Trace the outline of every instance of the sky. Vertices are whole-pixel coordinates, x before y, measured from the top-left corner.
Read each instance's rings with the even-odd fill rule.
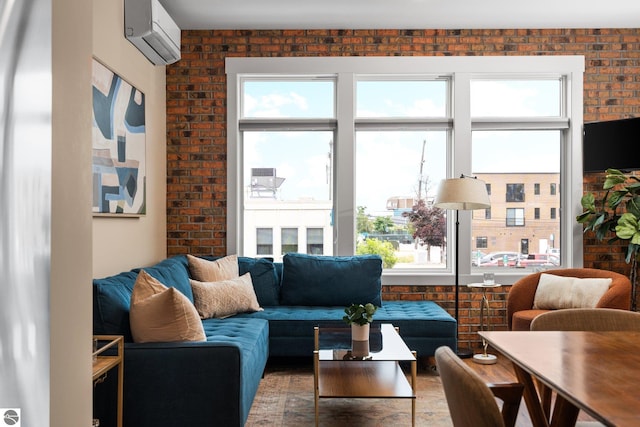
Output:
[[[368,213],[384,213],[388,197],[409,197],[416,196],[421,175],[430,196],[434,196],[438,183],[446,174],[447,135],[445,131],[356,131],[356,206],[366,206]],[[245,182],[249,182],[250,167],[276,168],[278,176],[286,179],[279,189],[279,197],[285,200],[304,198],[327,201],[330,196],[331,157],[333,153],[334,134],[330,131],[300,132],[274,132],[253,131],[244,133]],[[560,172],[560,131],[473,131],[472,144],[473,173],[504,172]],[[278,118],[321,118],[334,117],[334,85],[330,78],[306,81],[245,81],[243,96],[243,117]],[[448,87],[444,80],[430,81],[360,81],[356,89],[356,116],[364,118],[389,117],[446,117],[448,109],[446,102]],[[560,116],[560,85],[558,80],[516,81],[474,80],[471,89],[471,113],[473,117]],[[420,174],[423,143],[425,148],[424,163]]]

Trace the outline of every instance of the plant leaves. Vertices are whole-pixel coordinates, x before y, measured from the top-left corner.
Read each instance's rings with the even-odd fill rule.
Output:
[[[593,193],[586,193],[581,199],[581,204],[584,210],[590,212],[595,212],[595,197]]]
[[[631,239],[633,243],[637,244],[640,243],[640,230],[638,227],[638,219],[633,214],[629,213],[624,213],[620,218],[615,228],[616,234],[620,239],[627,240]],[[637,233],[637,235],[634,240],[634,238]]]
[[[619,184],[623,184],[626,180],[626,176],[620,171],[615,169],[607,169],[606,174],[606,178],[603,187],[603,189],[607,190],[612,188]]]

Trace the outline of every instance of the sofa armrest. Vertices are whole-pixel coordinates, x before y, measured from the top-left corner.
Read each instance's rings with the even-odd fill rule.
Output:
[[[524,310],[530,310],[532,307],[540,276],[541,273],[535,273],[523,277],[514,283],[509,292],[507,299],[507,312],[508,330],[512,330],[512,323],[513,313]]]
[[[192,342],[188,343],[126,343],[124,353],[124,425],[140,427],[163,426],[241,426],[244,422],[242,413],[240,393],[241,372],[239,348],[233,344],[214,342]]]
[[[607,308],[627,310],[631,310],[631,293],[632,287],[629,278],[621,274],[615,273],[617,274],[612,275],[612,283],[609,289],[600,299],[595,307],[599,308]]]

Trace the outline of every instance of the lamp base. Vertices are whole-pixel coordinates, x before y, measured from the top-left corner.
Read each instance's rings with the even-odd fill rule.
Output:
[[[474,356],[474,353],[472,349],[458,347],[457,351],[456,352],[457,356],[462,359],[470,358]]]
[[[497,363],[497,356],[496,356],[492,354],[485,354],[479,353],[481,354],[477,354],[473,355],[473,361],[479,364],[490,365],[488,364],[493,364]]]

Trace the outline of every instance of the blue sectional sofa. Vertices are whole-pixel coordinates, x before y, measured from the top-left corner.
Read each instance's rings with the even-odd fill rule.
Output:
[[[124,361],[124,427],[244,426],[269,356],[311,356],[313,349],[313,327],[319,324],[341,321],[346,306],[352,303],[372,302],[380,307],[375,314],[375,323],[391,323],[400,328],[400,333],[407,344],[421,356],[432,356],[437,347],[444,345],[456,348],[456,321],[445,311],[432,301],[381,301],[381,261],[378,256],[322,257],[288,253],[281,264],[266,259],[238,257],[239,274],[250,273],[257,299],[264,311],[239,314],[222,319],[215,318],[202,320],[206,342],[134,343],[129,323],[129,313],[131,294],[140,268],[93,281],[94,331],[95,335],[123,335],[125,340]],[[147,273],[167,286],[174,287],[193,302],[188,259],[181,255],[166,259],[153,266],[143,268]]]

